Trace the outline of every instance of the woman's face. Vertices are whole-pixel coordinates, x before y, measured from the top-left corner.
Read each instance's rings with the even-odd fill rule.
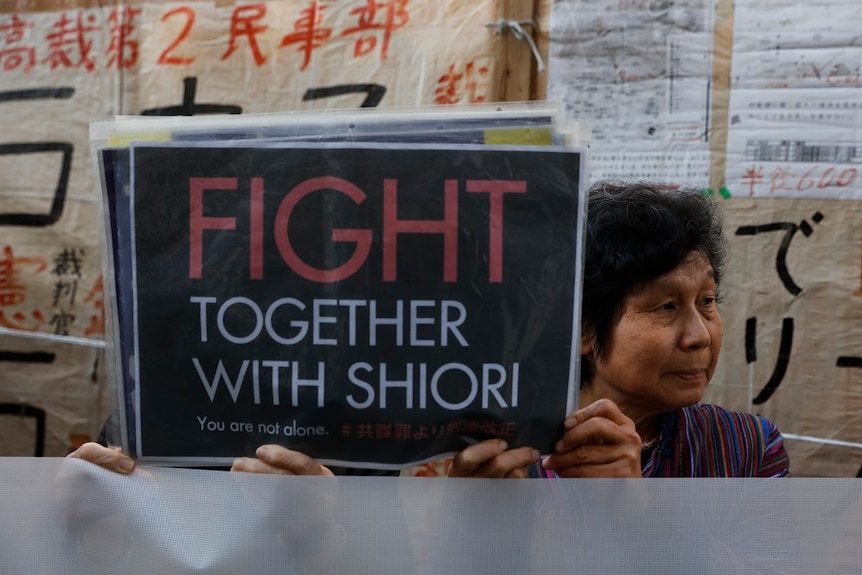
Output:
[[[596,374],[588,385],[594,398],[609,397],[631,416],[655,414],[694,404],[700,400],[716,366],[722,341],[722,323],[717,307],[713,269],[705,255],[694,251],[680,266],[650,282],[639,291],[624,298],[621,318],[611,330],[604,354],[600,357],[593,356]],[[582,353],[591,354],[593,345],[587,340],[583,342]]]

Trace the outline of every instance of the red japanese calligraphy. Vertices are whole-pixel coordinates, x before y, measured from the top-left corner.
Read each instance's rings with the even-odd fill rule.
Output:
[[[391,439],[393,436],[393,424],[375,424],[375,439]]]
[[[134,32],[134,19],[141,13],[142,9],[128,6],[121,6],[112,10],[108,17],[108,22],[110,26],[110,41],[107,52],[109,58],[107,68],[130,69],[137,63],[139,52],[139,46],[137,41],[131,39]]]
[[[5,35],[0,51],[0,65],[4,71],[11,71],[19,69],[26,71],[33,69],[36,63],[36,56],[35,47],[21,44],[27,29],[33,28],[33,23],[22,20],[17,14],[13,14],[9,22],[0,23],[0,35]]]
[[[833,187],[846,187],[856,180],[857,168],[848,168],[839,173],[834,167],[830,166],[817,178],[816,171],[822,168],[819,166],[815,166],[804,174],[797,184],[797,191],[806,191],[816,186],[817,189],[823,189]]]
[[[850,167],[842,169],[838,167],[815,164],[801,173],[788,166],[779,166],[766,173],[764,166],[754,165],[747,167],[740,179],[748,188],[748,196],[759,195],[765,188],[770,196],[779,192],[784,195],[838,188],[847,188],[856,182],[858,174],[858,168]]]
[[[45,323],[44,315],[38,310],[33,310],[29,317],[24,312],[15,312],[7,316],[6,310],[0,309],[0,326],[9,329],[15,329],[25,331],[38,331]]]
[[[52,30],[46,36],[49,53],[45,60],[52,70],[58,67],[70,68],[81,67],[88,71],[93,71],[95,63],[90,54],[93,42],[87,35],[99,31],[100,27],[96,23],[96,16],[92,13],[86,15],[79,11],[74,19],[70,19],[64,11],[53,25]]]
[[[783,167],[778,169],[777,169],[769,176],[770,188],[770,194],[780,190],[787,189],[788,187],[788,182],[790,175],[790,167]]]
[[[332,34],[332,28],[321,27],[324,7],[316,0],[301,12],[302,16],[294,24],[295,33],[284,36],[279,47],[284,47],[296,43],[300,44],[298,50],[304,53],[303,62],[300,69],[305,70],[309,65],[313,51],[321,46]]]
[[[382,32],[382,39],[380,51],[381,60],[387,60],[389,45],[393,31],[397,30],[405,26],[409,21],[409,14],[407,10],[408,0],[388,0],[384,2],[379,2],[375,0],[366,0],[366,5],[351,10],[349,14],[359,16],[357,25],[344,31],[342,36],[366,32],[373,32],[370,34],[362,34],[356,41],[354,48],[354,56],[359,57],[371,53],[376,47],[378,38],[374,32]],[[382,18],[377,14],[382,13]]]
[[[266,5],[261,3],[239,6],[234,9],[231,17],[229,47],[220,59],[225,60],[233,54],[239,47],[238,41],[239,37],[245,37],[257,65],[261,66],[266,60],[260,50],[257,40],[257,35],[266,31],[268,26],[254,24],[266,15]]]
[[[185,24],[175,39],[161,54],[158,60],[158,64],[171,65],[185,65],[193,63],[195,58],[184,58],[170,55],[189,35],[196,19],[195,13],[191,8],[185,7],[180,7],[169,11],[162,16],[161,21],[164,22],[175,15],[181,15],[185,16]]]
[[[19,277],[22,268],[27,267],[33,268],[33,273],[39,273],[47,269],[47,263],[40,258],[32,257],[16,257],[11,246],[5,246],[3,252],[3,258],[0,262],[0,307],[18,305],[25,300],[26,287],[20,282]]]
[[[84,303],[90,304],[96,313],[90,316],[88,324],[84,331],[84,336],[93,335],[101,335],[105,333],[105,319],[104,296],[103,278],[100,274],[95,284],[84,299]]]
[[[489,71],[488,66],[479,66],[472,61],[465,64],[463,71],[457,71],[454,64],[450,65],[447,73],[439,78],[435,90],[435,103],[443,105],[461,103],[478,103],[486,101],[486,95],[488,83],[485,79]]]
[[[395,424],[395,439],[409,439],[411,436],[411,424],[407,423],[401,423],[399,424]]]
[[[749,187],[749,196],[755,196],[755,187],[763,181],[763,168],[754,166],[747,169],[742,177],[743,181],[747,183]]]
[[[44,322],[44,318],[38,310],[33,311],[30,316],[20,311],[7,315],[6,307],[18,306],[26,301],[26,287],[20,278],[23,271],[27,270],[32,274],[37,274],[47,269],[47,262],[40,258],[34,257],[16,257],[11,246],[5,246],[3,250],[3,258],[0,262],[0,326],[7,328],[31,331],[38,330]]]

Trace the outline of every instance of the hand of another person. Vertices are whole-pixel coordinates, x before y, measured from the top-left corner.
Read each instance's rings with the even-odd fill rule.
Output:
[[[527,478],[529,465],[536,462],[539,457],[539,451],[529,447],[524,447],[509,449],[505,441],[498,439],[490,439],[468,446],[454,457],[448,473],[449,477],[517,478]]]
[[[312,458],[302,453],[278,445],[271,444],[261,446],[256,450],[255,457],[243,457],[235,459],[230,471],[269,474],[334,476],[333,472],[328,468],[320,464]]]
[[[565,478],[621,478],[642,477],[640,460],[642,443],[634,422],[624,414],[614,402],[608,399],[601,399],[575,412],[566,419],[564,435],[556,445],[556,453],[543,460],[543,466]]]
[[[87,442],[65,457],[85,460],[95,464],[108,470],[123,474],[129,474],[135,467],[135,461],[127,455],[118,447],[107,447],[95,442]]]

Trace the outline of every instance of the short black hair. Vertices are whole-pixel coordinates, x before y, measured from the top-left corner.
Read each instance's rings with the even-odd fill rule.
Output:
[[[646,284],[680,265],[693,252],[704,253],[713,268],[716,287],[722,279],[727,253],[727,244],[723,229],[723,217],[720,207],[714,198],[692,188],[673,189],[643,182],[623,183],[600,181],[591,186],[588,197],[584,261],[582,304],[582,333],[593,339],[595,353],[600,356],[604,353],[611,329],[620,318],[625,297]],[[582,357],[582,381],[591,381],[594,369],[588,358]]]

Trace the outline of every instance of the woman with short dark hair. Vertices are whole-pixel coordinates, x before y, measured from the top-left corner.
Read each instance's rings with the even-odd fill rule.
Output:
[[[529,448],[506,450],[503,442],[492,440],[471,446],[455,456],[449,476],[521,477],[525,476],[564,477],[778,477],[790,475],[782,436],[773,423],[762,417],[699,403],[718,363],[723,333],[718,301],[726,254],[720,207],[712,198],[694,190],[671,190],[643,183],[623,184],[604,182],[592,186],[588,200],[584,264],[581,353],[580,409],[566,418],[564,435],[556,445],[556,452],[537,464],[531,464],[536,452]]]

